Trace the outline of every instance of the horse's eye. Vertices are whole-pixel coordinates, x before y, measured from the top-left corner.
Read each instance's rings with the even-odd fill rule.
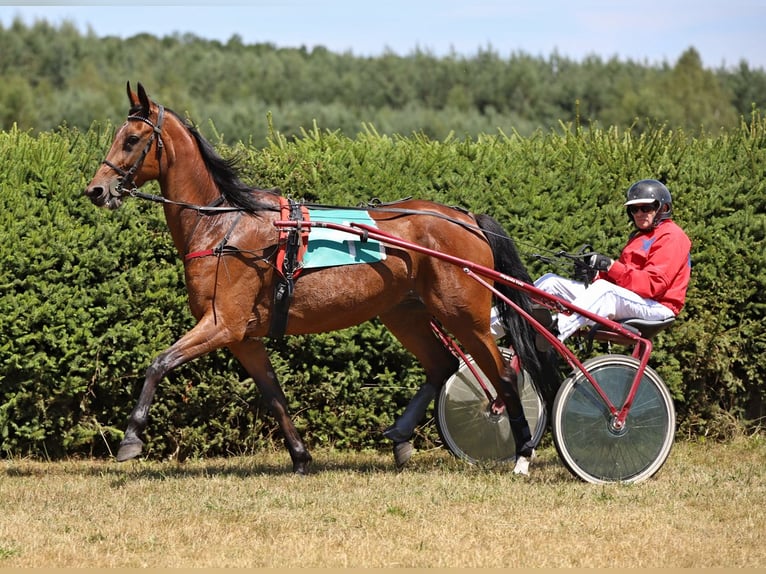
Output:
[[[137,144],[140,140],[139,136],[134,134],[130,135],[126,138],[126,146],[128,147],[132,147]]]

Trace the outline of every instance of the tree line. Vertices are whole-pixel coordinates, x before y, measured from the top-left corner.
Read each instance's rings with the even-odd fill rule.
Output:
[[[6,28],[0,24],[0,131],[16,127],[40,132],[66,126],[86,130],[95,122],[117,122],[125,116],[125,81],[142,82],[153,97],[194,120],[206,136],[231,144],[239,141],[263,147],[274,130],[291,138],[315,127],[351,136],[370,128],[381,134],[421,134],[435,139],[475,137],[480,134],[517,133],[523,136],[558,129],[562,123],[627,129],[639,134],[659,126],[696,135],[735,128],[755,110],[766,108],[766,72],[743,61],[733,68],[705,69],[697,50],[690,46],[675,62],[658,64],[591,56],[579,62],[555,52],[547,57],[515,52],[505,58],[489,46],[468,57],[454,53],[441,57],[417,48],[405,57],[388,52],[378,57],[360,57],[350,53],[334,53],[322,47],[279,48],[269,43],[246,44],[235,34],[225,43],[180,33],[164,37],[142,34],[126,39],[97,36],[92,29],[82,34],[72,21],[53,25],[44,20],[28,25],[18,18]]]

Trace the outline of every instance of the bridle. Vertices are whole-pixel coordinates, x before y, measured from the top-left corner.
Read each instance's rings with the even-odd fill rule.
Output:
[[[153,131],[141,154],[127,171],[106,159],[101,162],[106,165],[118,173],[120,177],[117,186],[113,189],[109,188],[109,194],[117,198],[121,198],[126,194],[133,194],[137,189],[134,180],[135,175],[142,165],[150,151],[156,137],[157,142],[156,149],[156,158],[161,171],[161,161],[162,151],[164,146],[161,133],[165,112],[164,106],[158,104],[158,117],[156,125],[147,117],[133,114],[128,116],[126,121],[140,121],[150,126]]]
[[[144,199],[157,203],[170,204],[194,210],[201,214],[210,214],[243,211],[240,207],[220,206],[223,201],[223,197],[218,198],[212,205],[202,206],[170,200],[160,196],[140,192],[135,184],[134,179],[136,173],[140,168],[148,155],[156,137],[156,157],[161,175],[162,169],[161,159],[164,146],[162,135],[162,131],[165,114],[165,109],[161,104],[157,104],[158,108],[158,119],[156,124],[146,117],[134,114],[128,115],[126,121],[140,121],[152,127],[152,133],[141,154],[127,171],[106,159],[101,162],[119,174],[118,185],[113,189],[109,187],[109,194],[117,199],[127,195]]]

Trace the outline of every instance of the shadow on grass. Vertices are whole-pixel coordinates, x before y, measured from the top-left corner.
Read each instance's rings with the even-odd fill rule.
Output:
[[[428,474],[436,472],[464,474],[488,474],[507,475],[519,480],[554,481],[573,479],[554,452],[544,451],[533,463],[530,477],[518,477],[512,474],[514,463],[509,462],[472,465],[455,457],[445,449],[439,447],[415,452],[405,469],[397,469],[390,451],[349,452],[319,449],[314,455],[307,476],[293,475],[291,460],[286,453],[268,452],[262,455],[234,456],[230,458],[200,459],[188,459],[184,461],[159,461],[140,458],[135,460],[118,463],[113,459],[92,459],[43,462],[23,459],[7,461],[0,471],[0,476],[12,477],[91,476],[109,480],[111,487],[118,488],[128,482],[136,480],[162,481],[195,478],[234,477],[244,479],[256,476],[263,476],[307,478],[327,473],[378,474]]]

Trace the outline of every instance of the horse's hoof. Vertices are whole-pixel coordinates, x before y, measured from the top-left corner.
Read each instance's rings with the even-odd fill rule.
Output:
[[[305,452],[305,456],[297,457],[293,461],[293,473],[300,476],[306,476],[309,472],[309,468],[311,464],[313,459],[310,454],[306,453]]]
[[[410,441],[405,441],[394,444],[393,452],[397,469],[400,470],[408,463],[414,451],[414,447]]]
[[[118,462],[123,462],[136,457],[142,452],[143,442],[137,438],[124,440],[120,444],[120,446],[116,458]]]

